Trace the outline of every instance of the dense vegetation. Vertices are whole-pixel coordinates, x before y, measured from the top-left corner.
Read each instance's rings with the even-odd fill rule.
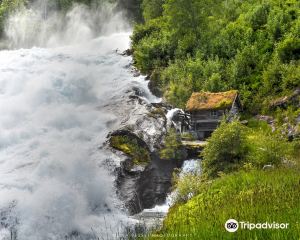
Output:
[[[202,154],[201,169],[202,174],[194,173],[179,178],[176,174],[174,178],[176,193],[172,198],[175,203],[164,222],[162,229],[152,235],[150,239],[208,239],[298,239],[300,235],[300,226],[298,222],[300,215],[300,206],[299,202],[300,194],[300,141],[296,140],[289,142],[282,134],[280,129],[273,131],[267,123],[251,119],[247,127],[236,121],[229,123],[223,122],[219,128],[212,134]],[[223,224],[230,218],[257,223],[262,222],[278,222],[289,223],[290,227],[286,230],[240,230],[235,234],[227,233]]]
[[[260,123],[260,126],[254,128],[246,127],[237,121],[234,121],[230,123],[222,123],[218,129],[213,133],[210,139],[208,139],[208,143],[203,152],[203,167],[204,173],[209,177],[216,177],[222,173],[229,173],[240,169],[244,166],[253,167],[260,169],[267,165],[278,166],[280,165],[285,161],[293,162],[297,155],[300,155],[300,145],[298,141],[288,142],[286,138],[282,136],[280,131],[272,132],[272,129],[265,123]]]
[[[235,89],[239,90],[246,112],[245,117],[249,122],[248,126],[243,126],[240,122],[224,123],[213,133],[202,155],[202,175],[190,174],[181,179],[175,178],[176,195],[175,202],[159,234],[188,234],[186,239],[299,239],[300,195],[299,139],[288,140],[285,126],[297,124],[295,120],[299,115],[299,96],[283,108],[274,108],[274,102],[284,96],[291,96],[296,89],[300,87],[300,22],[299,18],[300,4],[297,0],[131,0],[119,0],[120,6],[129,9],[139,23],[135,26],[132,41],[133,55],[137,69],[150,76],[152,90],[164,96],[166,100],[175,106],[184,108],[187,100],[194,91],[210,91],[214,92]],[[290,223],[291,227],[284,231],[240,231],[235,235],[226,234],[223,223],[230,218],[256,222],[273,221]],[[151,160],[149,151],[138,143],[136,139],[124,136],[115,136],[110,139],[110,145],[130,156],[135,164],[146,164]],[[181,142],[174,130],[170,130],[160,153],[161,159],[172,160],[182,159]],[[14,10],[31,2],[31,0],[0,0],[0,33],[2,35],[6,17]],[[48,2],[60,10],[65,11],[75,2],[91,5],[93,1],[101,4],[102,0],[56,0]],[[252,114],[267,113],[275,116],[274,131],[265,123],[251,119]],[[265,165],[271,165],[270,169],[262,170]],[[185,134],[185,140],[193,137]],[[177,239],[171,235],[169,239]]]
[[[276,169],[278,170],[266,171],[256,170],[242,171],[219,178],[212,182],[204,182],[198,186],[200,193],[189,201],[183,204],[178,204],[171,209],[164,223],[163,229],[152,236],[151,239],[221,239],[265,239],[280,240],[299,239],[300,233],[300,227],[299,223],[300,211],[299,196],[300,198],[299,175],[299,169]],[[224,227],[225,222],[232,217],[239,221],[247,221],[255,223],[274,222],[285,223],[289,223],[289,227],[284,230],[263,230],[259,229],[251,230],[239,230],[234,233],[227,233]]]
[[[177,107],[185,108],[186,102],[193,92],[202,91],[218,92],[235,89],[240,92],[244,110],[244,117],[249,123],[247,127],[236,121],[222,124],[212,135],[202,154],[202,175],[190,174],[182,178],[174,177],[176,192],[174,198],[175,204],[171,209],[158,236],[152,235],[151,239],[228,239],[298,239],[300,235],[298,220],[300,213],[299,161],[300,151],[299,140],[288,141],[287,134],[289,127],[298,125],[295,120],[299,115],[299,96],[294,93],[300,86],[300,22],[299,18],[300,2],[295,0],[247,0],[243,1],[229,0],[224,1],[210,0],[206,1],[194,0],[189,1],[179,0],[144,0],[142,5],[144,22],[135,26],[132,38],[135,66],[150,77],[150,86],[155,93],[163,95],[167,101]],[[235,235],[226,234],[224,223],[230,218],[255,222],[275,221],[291,223],[290,229],[284,231],[269,230],[239,231]],[[251,118],[255,114],[268,114],[274,116],[273,129],[266,123]],[[277,104],[284,99],[292,99],[283,105]]]
[[[154,90],[162,93],[169,102],[178,107],[183,107],[193,91],[218,91],[234,89],[239,90],[245,107],[249,112],[256,113],[269,110],[270,103],[278,97],[291,94],[295,88],[300,86],[300,70],[299,66],[300,52],[300,22],[299,18],[300,4],[298,0],[247,0],[243,1],[229,0],[224,1],[210,0],[206,1],[194,0],[189,1],[181,0],[144,0],[142,5],[143,9],[144,23],[135,26],[134,33],[132,37],[135,63],[142,72],[150,76]]]
[[[298,220],[300,216],[299,157],[299,140],[288,141],[288,128],[294,127],[299,134],[299,123],[295,120],[299,115],[299,94],[295,94],[300,86],[300,2],[296,0],[247,0],[243,1],[229,0],[189,0],[143,0],[142,5],[143,22],[135,26],[132,38],[132,48],[136,67],[150,77],[150,86],[153,92],[162,95],[166,101],[177,107],[185,108],[186,102],[193,92],[204,91],[217,92],[235,89],[240,92],[244,110],[244,118],[248,120],[248,127],[237,121],[222,124],[212,135],[202,154],[202,176],[191,174],[182,178],[174,177],[176,192],[174,196],[175,204],[171,209],[158,236],[152,235],[152,239],[298,239],[300,235]],[[224,224],[229,218],[257,222],[274,221],[291,223],[290,229],[284,231],[268,230],[240,231],[235,235],[226,234]],[[266,114],[274,116],[273,129],[266,123],[253,119],[253,114]],[[175,141],[168,136],[166,140],[171,147]],[[170,157],[174,152],[168,147],[166,152]]]

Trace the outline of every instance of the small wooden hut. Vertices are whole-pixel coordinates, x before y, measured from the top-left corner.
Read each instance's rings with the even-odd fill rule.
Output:
[[[216,129],[225,115],[229,120],[235,116],[241,111],[242,107],[240,100],[238,90],[230,90],[232,91],[214,93],[208,92],[199,92],[193,93],[187,103],[186,107],[186,111],[190,116],[190,131],[197,135],[198,140],[202,140],[210,136],[212,132]]]

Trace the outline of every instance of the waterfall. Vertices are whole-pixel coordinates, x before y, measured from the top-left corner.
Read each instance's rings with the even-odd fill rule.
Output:
[[[72,5],[71,9],[66,13],[57,10],[53,0],[38,0],[33,2],[30,8],[23,8],[11,15],[7,20],[5,31],[8,44],[8,47],[12,49],[21,48],[30,48],[34,46],[39,47],[59,47],[73,44],[84,43],[93,39],[99,36],[110,35],[117,32],[130,31],[130,27],[126,20],[124,20],[123,14],[121,11],[115,12],[114,8],[116,6],[108,1],[101,1],[101,4],[97,5],[91,9],[84,5],[76,4]]]
[[[11,50],[0,51],[0,239],[37,240],[85,239],[115,239],[129,221],[115,193],[114,176],[108,168],[108,163],[118,165],[118,160],[111,157],[110,152],[101,147],[106,140],[108,132],[118,127],[124,115],[129,114],[126,102],[128,91],[133,88],[143,89],[147,96],[152,97],[142,76],[134,78],[129,68],[132,58],[119,55],[116,50],[122,51],[128,48],[130,43],[130,32],[125,32],[115,28],[121,15],[111,16],[106,23],[102,22],[101,34],[93,29],[94,24],[84,17],[89,10],[82,6],[74,6],[67,15],[65,26],[58,26],[55,17],[59,14],[54,12],[45,14],[46,20],[41,22],[41,12],[35,8],[24,9],[16,13],[8,20],[7,35],[11,42]],[[117,32],[111,35],[114,28]],[[97,19],[91,12],[91,17]]]

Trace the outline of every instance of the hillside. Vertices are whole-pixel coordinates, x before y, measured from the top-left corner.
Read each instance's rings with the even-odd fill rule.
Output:
[[[202,153],[202,175],[189,175],[182,179],[174,178],[177,196],[161,230],[152,234],[151,239],[226,239],[298,239],[300,235],[298,219],[300,202],[299,181],[300,147],[299,134],[300,126],[300,5],[299,1],[268,0],[264,1],[253,0],[239,1],[232,0],[222,1],[211,0],[207,1],[193,0],[189,1],[179,0],[143,0],[142,7],[144,21],[135,25],[132,37],[132,49],[136,67],[143,73],[149,76],[151,90],[173,106],[185,109],[187,101],[194,92],[217,92],[235,90],[239,91],[244,110],[239,121],[225,122],[213,133]],[[291,226],[286,230],[268,230],[238,231],[237,235],[229,235],[224,228],[225,221],[231,218],[254,223],[273,222],[288,222]]]

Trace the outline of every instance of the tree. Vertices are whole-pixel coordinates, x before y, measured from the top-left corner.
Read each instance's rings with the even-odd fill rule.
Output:
[[[171,128],[168,132],[165,138],[165,141],[163,149],[160,152],[160,156],[162,159],[171,160],[180,160],[184,157],[181,140],[179,136],[174,128]]]
[[[193,51],[199,43],[201,38],[200,32],[203,31],[206,22],[206,18],[210,13],[210,1],[188,0],[190,1],[182,0],[166,0],[166,4],[164,6],[164,15],[166,18],[168,26],[168,31],[173,35],[173,41],[178,44],[178,49],[177,49],[179,56],[183,56],[187,53],[192,54],[196,53]]]
[[[166,0],[143,0],[142,5],[143,15],[144,19],[146,22],[152,19],[154,19],[158,17],[162,16],[163,10],[163,5],[165,1]]]

